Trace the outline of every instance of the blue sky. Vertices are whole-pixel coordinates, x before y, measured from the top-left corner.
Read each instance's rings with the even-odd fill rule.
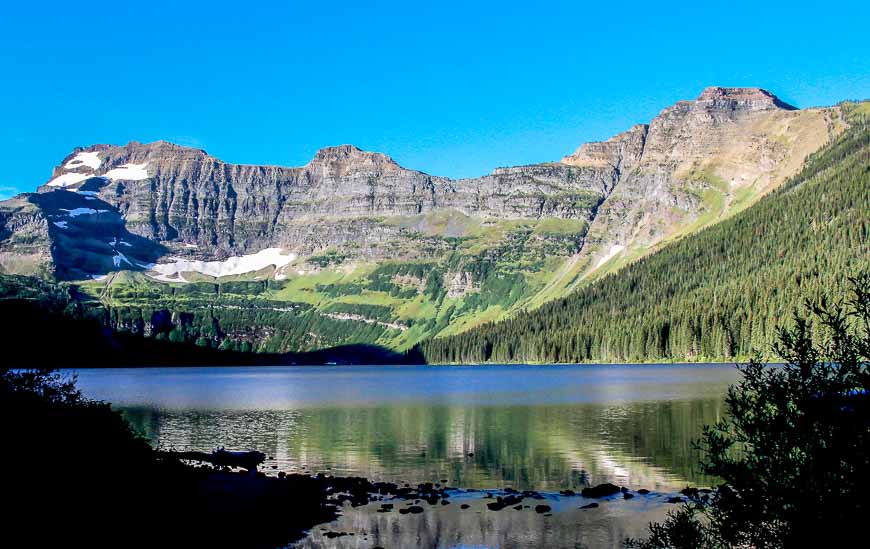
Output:
[[[76,145],[165,139],[200,147],[229,162],[303,165],[319,147],[347,143],[389,154],[405,166],[452,177],[482,175],[496,167],[559,159],[585,141],[602,139],[652,117],[675,100],[695,98],[707,85],[762,86],[798,107],[833,104],[841,99],[870,97],[870,49],[865,28],[870,15],[867,2],[672,2],[477,2],[301,2],[95,2],[8,2],[0,16],[0,113],[4,130],[0,136],[0,195],[31,190],[48,179],[52,168]]]

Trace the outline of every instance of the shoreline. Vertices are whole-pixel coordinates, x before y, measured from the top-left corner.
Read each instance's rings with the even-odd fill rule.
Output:
[[[162,369],[233,368],[308,368],[327,367],[345,368],[378,367],[388,366],[397,368],[416,367],[422,368],[433,367],[528,367],[604,366],[711,366],[715,367],[726,366],[738,366],[749,363],[745,361],[712,361],[690,362],[681,361],[667,362],[591,362],[569,363],[522,362],[502,363],[386,363],[360,363],[334,364],[330,363],[316,364],[243,364],[146,364],[135,366],[128,365],[110,366],[77,366],[58,368],[58,371],[145,369]],[[769,364],[781,364],[774,362],[769,362]],[[22,368],[21,372],[30,368]]]
[[[231,494],[243,502],[253,494],[268,492],[290,495],[290,500],[271,500],[270,505],[282,507],[288,503],[321,512],[314,514],[296,514],[272,526],[278,532],[282,532],[292,546],[312,544],[344,545],[338,538],[354,539],[353,546],[378,546],[385,534],[379,529],[360,525],[374,521],[392,525],[387,529],[394,534],[400,530],[405,517],[419,515],[422,521],[433,521],[446,530],[454,530],[461,523],[472,521],[514,521],[518,519],[543,526],[550,520],[580,520],[599,525],[603,522],[624,522],[610,525],[611,530],[633,532],[644,529],[650,516],[664,516],[665,511],[699,493],[699,489],[687,488],[680,492],[660,492],[641,489],[634,490],[608,483],[583,488],[578,492],[568,489],[557,492],[515,489],[508,487],[493,489],[464,488],[429,482],[413,484],[369,480],[365,478],[278,472],[276,477],[261,471],[231,470],[224,467],[200,467],[184,465],[201,473],[201,491],[210,495],[216,492]],[[491,535],[503,535],[499,530]]]

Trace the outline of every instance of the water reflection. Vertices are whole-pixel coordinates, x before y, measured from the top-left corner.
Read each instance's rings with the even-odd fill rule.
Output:
[[[274,457],[275,471],[319,471],[393,481],[446,481],[451,485],[474,488],[514,487],[520,489],[555,490],[609,481],[628,487],[670,490],[709,482],[697,472],[698,454],[691,448],[704,423],[713,423],[722,415],[725,389],[737,376],[730,366],[658,366],[333,367],[185,368],[80,370],[78,383],[87,396],[107,400],[124,411],[135,427],[160,447],[209,451],[215,447],[259,449]]]
[[[699,457],[690,444],[698,435],[702,424],[715,422],[724,411],[721,399],[628,403],[616,405],[589,404],[546,406],[460,406],[422,405],[312,408],[292,410],[164,410],[141,406],[123,408],[132,425],[160,446],[181,449],[208,450],[220,444],[233,448],[256,448],[276,458],[274,464],[283,471],[324,471],[340,475],[361,475],[372,479],[414,482],[446,480],[449,485],[477,488],[514,487],[520,489],[555,490],[609,481],[620,485],[667,491],[681,488],[687,483],[706,483],[695,467]]]
[[[662,496],[638,497],[625,501],[620,497],[600,501],[600,508],[587,510],[578,507],[589,502],[580,498],[549,498],[545,501],[525,501],[530,507],[519,510],[508,508],[501,511],[489,511],[484,504],[492,499],[451,497],[452,504],[446,506],[421,504],[425,509],[424,513],[402,515],[395,511],[384,513],[377,512],[378,503],[356,508],[345,506],[340,517],[332,523],[315,528],[308,537],[295,545],[304,548],[327,547],[369,548],[374,547],[518,547],[541,548],[620,547],[627,537],[646,537],[648,522],[662,520],[668,510],[673,509]],[[534,511],[535,504],[544,503],[552,507],[552,513],[540,514]],[[343,534],[339,537],[329,537],[326,533]],[[470,506],[466,509],[460,508],[463,503]]]

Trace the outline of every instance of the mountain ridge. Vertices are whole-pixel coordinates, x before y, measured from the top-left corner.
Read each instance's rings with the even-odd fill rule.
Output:
[[[64,168],[78,153],[101,152],[116,149],[162,148],[166,147],[198,153],[230,166],[296,170],[301,170],[329,155],[382,157],[385,162],[407,170],[431,176],[446,181],[467,181],[491,175],[496,171],[514,167],[531,166],[552,163],[548,161],[516,166],[499,166],[492,169],[489,173],[474,177],[453,178],[433,175],[423,171],[402,166],[386,153],[375,151],[368,151],[349,143],[320,147],[307,163],[300,166],[288,166],[277,164],[256,164],[227,162],[211,155],[203,148],[180,145],[163,139],[147,143],[131,140],[125,145],[119,145],[103,143],[76,147],[54,168],[52,178],[67,171],[78,172],[81,166],[74,168]],[[769,110],[775,108],[792,111],[799,109],[782,101],[774,94],[761,88],[742,88],[711,86],[704,89],[696,100],[681,100],[660,112],[658,117],[670,109],[675,109],[685,105],[703,105],[714,110]],[[558,162],[565,163],[585,147],[604,145],[618,140],[623,136],[630,134],[641,128],[648,128],[650,124],[638,123],[629,129],[603,141],[591,141],[582,144],[574,154],[565,156]]]
[[[115,291],[151,285],[217,283],[238,279],[236,265],[257,265],[244,279],[269,281],[268,295],[312,308],[309,314],[354,326],[347,338],[325,341],[322,333],[274,344],[272,351],[306,350],[323,344],[376,343],[402,349],[434,333],[451,333],[546,303],[623,266],[667,242],[714,223],[744,209],[798,170],[806,157],[847,127],[839,107],[797,110],[760,88],[708,88],[698,98],[666,107],[654,119],[601,142],[586,143],[560,161],[500,168],[478,178],[449,179],[402,167],[388,155],[345,145],[321,148],[303,167],[228,164],[201,150],[164,141],[78,147],[59,164],[38,192],[0,203],[0,271],[76,280],[98,279],[84,285],[116,305],[130,305]],[[272,267],[261,268],[257,253],[283,249]],[[209,263],[209,270],[184,270]],[[207,273],[235,273],[218,279]],[[222,261],[234,268],[214,267]]]

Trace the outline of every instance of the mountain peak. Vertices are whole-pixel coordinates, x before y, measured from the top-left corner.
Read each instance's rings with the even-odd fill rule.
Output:
[[[738,87],[730,87],[713,86],[705,88],[696,101],[700,103],[705,103],[716,106],[727,104],[746,107],[755,110],[775,109],[796,110],[796,107],[783,102],[774,94],[764,89],[755,87],[742,88]]]
[[[361,154],[367,154],[367,152],[352,144],[344,144],[342,145],[323,147],[319,149],[315,154],[314,159],[322,158],[343,157],[348,157]]]
[[[353,145],[345,144],[337,146],[325,147],[318,150],[306,167],[318,167],[331,168],[341,172],[376,169],[389,171],[401,168],[392,158],[382,153],[365,151]]]

